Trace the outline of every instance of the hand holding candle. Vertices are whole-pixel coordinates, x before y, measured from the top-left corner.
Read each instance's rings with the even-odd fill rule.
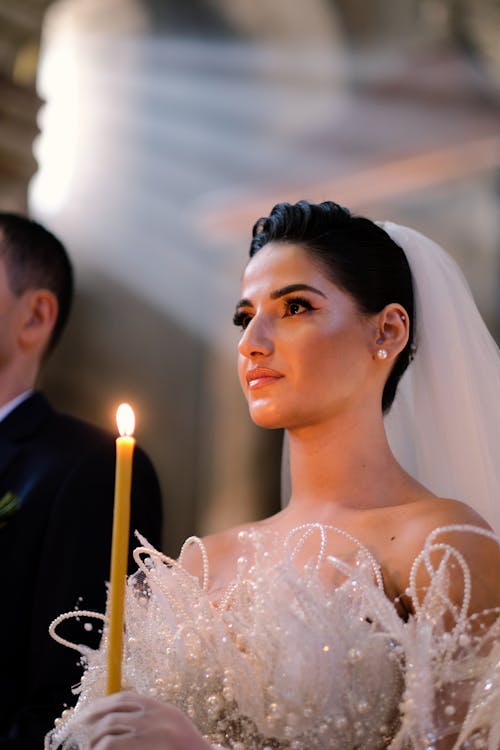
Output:
[[[107,695],[121,690],[121,674],[123,643],[124,606],[130,523],[130,501],[132,470],[132,463],[135,440],[132,436],[135,426],[134,412],[128,404],[121,404],[118,408],[116,418],[120,436],[116,441],[116,465],[113,528],[108,613],[109,620],[108,635],[108,666]]]

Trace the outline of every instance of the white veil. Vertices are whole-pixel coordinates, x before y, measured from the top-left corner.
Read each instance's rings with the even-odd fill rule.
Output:
[[[404,251],[411,269],[415,296],[416,335],[417,353],[399,384],[395,401],[385,421],[388,440],[395,455],[405,469],[421,483],[440,496],[461,499],[480,513],[500,535],[500,354],[478,311],[464,276],[455,262],[441,247],[415,230],[388,222],[378,223]],[[282,468],[283,499],[286,503],[290,495],[290,475],[288,442],[285,435]]]
[[[394,404],[385,421],[389,443],[400,463],[419,481],[438,495],[461,499],[476,510],[500,533],[500,357],[498,348],[482,320],[464,276],[455,262],[441,247],[415,230],[388,222],[379,224],[404,251],[410,265],[414,286],[417,354],[400,382]]]

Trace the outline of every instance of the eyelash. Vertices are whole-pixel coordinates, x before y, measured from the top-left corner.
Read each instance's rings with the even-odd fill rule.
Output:
[[[288,314],[292,305],[298,305],[305,308],[308,311],[318,309],[313,306],[309,300],[301,297],[293,297],[284,299],[285,309],[285,315],[282,317],[295,317],[298,313],[286,315]],[[233,319],[233,324],[245,330],[253,316],[249,313],[243,310],[235,312]]]

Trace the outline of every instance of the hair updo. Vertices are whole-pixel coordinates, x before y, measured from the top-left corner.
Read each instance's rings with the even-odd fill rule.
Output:
[[[409,340],[397,358],[384,387],[382,398],[382,410],[384,414],[388,412],[393,402],[399,381],[412,359],[414,348],[414,301],[411,274],[407,259],[401,247],[393,241],[385,231],[367,218],[352,216],[349,210],[331,201],[315,204],[303,200],[295,204],[281,203],[274,206],[269,216],[261,218],[254,225],[250,253],[250,258],[269,242],[297,243],[319,261],[332,281],[355,299],[361,312],[368,314],[377,314],[389,303],[398,303],[404,307],[409,317]]]

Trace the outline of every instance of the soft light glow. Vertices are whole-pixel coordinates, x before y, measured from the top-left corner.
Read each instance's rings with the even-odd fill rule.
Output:
[[[116,419],[118,430],[121,436],[129,436],[133,435],[135,428],[135,416],[132,407],[127,403],[122,403],[118,408],[116,414]]]
[[[38,73],[37,89],[45,104],[40,108],[39,118],[40,133],[34,140],[33,151],[39,167],[29,186],[30,203],[38,210],[48,215],[55,214],[64,208],[68,201],[74,178],[76,164],[79,158],[80,149],[81,127],[84,120],[83,112],[88,119],[88,107],[85,101],[79,79],[82,69],[79,53],[80,46],[76,42],[74,29],[67,23],[67,28],[63,28],[51,44],[43,44]]]

